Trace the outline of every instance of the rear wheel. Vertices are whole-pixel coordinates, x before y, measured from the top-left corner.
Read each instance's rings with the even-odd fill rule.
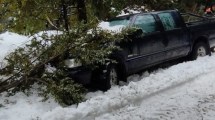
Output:
[[[214,54],[215,50],[215,47],[212,47],[211,49],[211,53],[212,51]]]
[[[198,58],[199,57],[203,57],[210,54],[210,47],[204,42],[200,42],[196,43],[194,47],[191,55],[191,59],[194,60]]]

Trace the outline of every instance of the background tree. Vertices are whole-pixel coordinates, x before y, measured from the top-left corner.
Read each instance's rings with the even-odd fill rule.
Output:
[[[43,1],[45,0],[1,0],[0,3],[2,7],[0,8],[1,14],[1,21],[10,21],[7,19],[11,19],[11,23],[6,25],[5,27],[15,31],[18,32],[22,32],[26,33],[28,32],[30,33],[45,30],[47,26],[47,24],[53,28],[59,29],[61,28],[69,30],[69,18],[67,17],[73,17],[75,16],[68,11],[73,9],[77,9],[78,12],[74,14],[77,15],[79,21],[82,21],[83,19],[87,20],[86,15],[85,4],[85,0],[54,0],[56,1],[49,0]]]
[[[143,11],[159,10],[172,9],[178,9],[184,12],[193,12],[200,11],[201,5],[206,5],[206,0],[188,0],[190,1],[184,0],[54,0],[56,1],[48,0],[1,0],[0,3],[1,7],[0,8],[0,22],[6,24],[5,27],[18,32],[30,33],[40,31],[46,29],[46,27],[58,29],[65,29],[67,30],[80,22],[86,23],[95,19],[100,20],[105,20],[118,15],[124,8],[125,12],[128,9],[139,8]]]

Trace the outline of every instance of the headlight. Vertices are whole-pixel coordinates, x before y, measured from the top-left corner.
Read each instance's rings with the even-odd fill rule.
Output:
[[[73,68],[77,67],[82,66],[81,62],[77,61],[74,59],[68,59],[64,61],[66,67],[69,68]]]

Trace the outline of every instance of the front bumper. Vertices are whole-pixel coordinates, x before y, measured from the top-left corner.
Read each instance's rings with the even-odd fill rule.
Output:
[[[68,74],[68,77],[72,78],[74,81],[84,85],[87,85],[91,83],[92,79],[92,70],[82,67],[79,67],[75,68],[70,68],[66,69],[66,73]]]

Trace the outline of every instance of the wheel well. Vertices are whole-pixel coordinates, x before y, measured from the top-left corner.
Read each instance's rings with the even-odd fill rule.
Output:
[[[207,46],[206,45],[208,54],[210,57],[211,54],[209,42],[207,37],[203,36],[201,37],[200,37],[194,41],[194,43],[192,47],[192,50],[189,55],[190,58],[193,59],[192,57],[196,44],[200,43],[201,42],[205,43]],[[196,58],[195,57],[195,59],[196,59]]]
[[[193,49],[196,44],[200,42],[204,42],[205,43],[209,46],[208,38],[204,37],[205,36],[200,36],[202,37],[197,38],[194,42],[192,49]]]

